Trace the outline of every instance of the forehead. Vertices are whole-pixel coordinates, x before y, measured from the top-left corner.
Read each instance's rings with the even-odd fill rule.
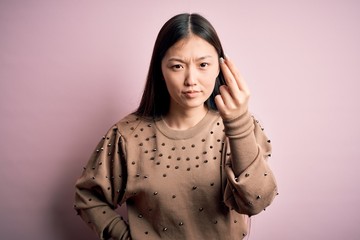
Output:
[[[209,43],[205,40],[198,36],[192,34],[187,37],[178,41],[174,45],[169,48],[165,56],[170,56],[174,55],[181,56],[187,57],[185,56],[202,55],[216,55],[217,53],[215,48]]]

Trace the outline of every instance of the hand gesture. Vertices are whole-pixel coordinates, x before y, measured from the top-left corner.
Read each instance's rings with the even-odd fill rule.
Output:
[[[222,72],[225,79],[226,85],[222,85],[219,90],[220,94],[215,97],[215,102],[219,112],[223,120],[230,120],[238,117],[242,115],[247,112],[248,108],[248,102],[250,95],[249,90],[245,82],[241,76],[238,70],[230,59],[227,57],[224,59],[220,57],[220,68]]]

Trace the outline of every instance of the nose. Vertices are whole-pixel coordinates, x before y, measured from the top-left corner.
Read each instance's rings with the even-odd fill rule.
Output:
[[[197,85],[197,74],[196,69],[192,68],[194,67],[189,67],[191,68],[188,68],[185,78],[184,85],[187,86],[192,86]]]

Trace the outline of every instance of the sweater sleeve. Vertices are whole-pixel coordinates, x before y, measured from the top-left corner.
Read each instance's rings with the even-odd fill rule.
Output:
[[[237,212],[251,216],[257,214],[270,205],[277,193],[277,187],[275,179],[272,172],[267,163],[267,159],[271,154],[271,144],[258,122],[248,112],[243,115],[235,119],[228,121],[224,121],[225,128],[225,132],[227,136],[227,140],[223,154],[225,161],[224,169],[226,174],[227,180],[224,193],[224,202],[228,207],[237,211]]]
[[[75,203],[74,208],[85,222],[95,231],[102,240],[111,238],[114,239],[130,239],[129,229],[127,224],[119,215],[115,210],[122,200],[126,183],[125,149],[122,144],[123,140],[116,126],[113,126],[100,141],[87,164],[82,174],[75,184]]]

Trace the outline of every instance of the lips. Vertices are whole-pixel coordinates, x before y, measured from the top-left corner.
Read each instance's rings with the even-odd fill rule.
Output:
[[[198,94],[202,91],[194,90],[188,90],[181,92],[188,98],[194,98],[198,96]]]
[[[187,90],[182,92],[185,94],[191,93],[189,94],[194,93],[198,93],[201,91],[195,90]]]

